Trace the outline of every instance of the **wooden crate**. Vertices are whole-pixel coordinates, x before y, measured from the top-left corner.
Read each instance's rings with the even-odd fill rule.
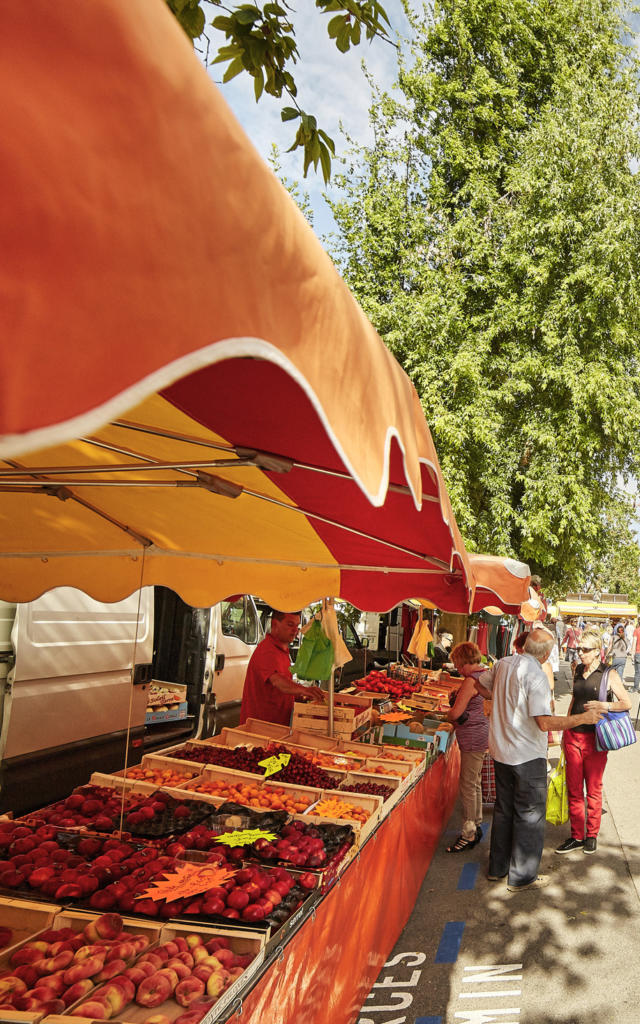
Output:
[[[294,729],[286,740],[286,745],[291,744],[308,748],[312,748],[322,751],[328,751],[337,749],[338,745],[337,739],[322,735],[313,731],[306,731],[299,729]]]
[[[181,924],[176,922],[164,926],[159,935],[159,944],[172,940],[177,935],[200,934],[205,941],[215,937],[226,937],[235,953],[254,953],[254,959],[239,978],[224,992],[202,1019],[202,1024],[208,1024],[219,1018],[237,997],[246,984],[261,968],[264,958],[267,933],[195,924]],[[118,1018],[120,1024],[142,1024],[151,1015],[148,1007],[139,1006],[134,1002],[130,1002],[121,1012]],[[153,1014],[162,1014],[172,1021],[187,1011],[172,999],[152,1009]],[[82,1024],[93,1021],[92,1017],[81,1017],[74,1014],[73,1018],[66,1015],[53,1015],[46,1018],[47,1024],[69,1024],[73,1021]],[[91,999],[91,992],[86,997],[74,1004],[73,1009],[80,1007]]]
[[[253,718],[248,718],[242,727],[246,732],[263,737],[267,737],[275,740],[284,739],[290,735],[290,727]]]
[[[209,746],[222,746],[234,748],[240,746],[254,747],[264,745],[265,737],[248,731],[242,728],[232,728],[224,727],[220,733],[199,742]]]
[[[401,779],[392,776],[374,775],[368,774],[364,771],[350,771],[344,781],[345,784],[370,783],[385,786],[393,790],[393,794],[383,801],[380,811],[380,818],[386,817],[393,807],[397,804],[404,794],[404,790]],[[340,790],[345,793],[346,800],[352,795],[359,795]]]
[[[315,813],[313,806],[307,813],[292,816],[307,823],[324,824],[348,825],[353,828],[356,838],[356,842],[360,847],[376,827],[380,818],[380,811],[383,803],[382,798],[353,793],[346,794],[338,790],[324,790],[322,799],[336,797],[347,802],[367,809],[371,813],[366,822],[362,823],[356,820],[344,819],[337,819]]]
[[[370,725],[372,702],[370,698],[353,695],[342,697],[338,694],[334,698],[334,735],[338,738],[354,738]],[[292,726],[294,731],[298,729],[328,735],[328,724],[329,713],[328,704],[304,703],[296,702],[293,709]],[[349,707],[345,705],[354,705]]]
[[[420,773],[418,767],[413,767],[407,762],[401,762],[379,758],[372,758],[367,760],[363,770],[378,768],[384,769],[379,772],[370,771],[369,773],[375,776],[379,774],[380,777],[395,777],[399,779],[401,791],[404,792],[412,785]],[[404,778],[393,774],[398,771],[408,771]]]
[[[10,949],[4,949],[0,955],[0,973],[10,969],[10,957],[18,949],[25,945],[29,939],[37,939],[38,935],[52,928],[64,928],[69,927],[79,932],[91,921],[96,920],[100,915],[93,913],[63,911],[57,906],[33,904],[25,904],[21,911],[26,921],[35,919],[31,916],[33,911],[50,914],[50,919],[41,919],[39,925],[35,931]],[[123,918],[123,930],[130,934],[143,934],[148,936],[151,945],[156,941],[160,931],[159,925],[151,925],[142,920]],[[2,1010],[0,1014],[0,1020],[17,1024],[21,1021],[25,1024],[38,1024],[45,1016],[43,1011],[22,1011]],[[68,1024],[77,1018],[60,1017]],[[21,901],[15,901],[16,905]]]
[[[17,949],[22,947],[28,939],[51,927],[56,914],[61,910],[60,906],[44,902],[40,903],[18,899],[0,897],[0,926],[10,928],[13,934],[10,942],[0,953],[0,964],[4,966],[8,965],[10,957]]]

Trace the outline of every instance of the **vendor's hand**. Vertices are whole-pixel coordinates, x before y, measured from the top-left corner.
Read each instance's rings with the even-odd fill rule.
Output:
[[[601,702],[595,701],[589,702],[589,703],[598,705],[598,708],[593,708],[584,712],[583,719],[583,724],[591,724],[595,725],[600,719],[602,716],[602,712],[599,708]]]
[[[320,688],[316,686],[310,687],[305,687],[305,694],[309,696],[312,701],[316,703],[324,703],[326,699],[326,693]]]
[[[586,711],[594,710],[598,710],[605,713],[609,710],[607,702],[602,702],[598,700],[593,700],[585,703],[584,707]]]

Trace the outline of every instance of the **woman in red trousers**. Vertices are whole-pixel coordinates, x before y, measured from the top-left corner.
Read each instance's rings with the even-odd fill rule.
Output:
[[[602,812],[602,781],[607,759],[607,752],[596,750],[595,725],[582,725],[564,732],[563,744],[565,755],[571,836],[556,849],[556,853],[565,853],[580,849],[587,854],[595,853]],[[600,702],[599,697],[600,685],[606,665],[601,662],[601,637],[597,630],[585,630],[576,649],[580,660],[574,676],[572,702],[568,714],[578,714],[587,710],[620,711],[629,710],[631,703],[618,673],[609,668],[605,702]],[[585,786],[587,799],[586,822],[584,798]],[[608,694],[613,699],[606,702]]]

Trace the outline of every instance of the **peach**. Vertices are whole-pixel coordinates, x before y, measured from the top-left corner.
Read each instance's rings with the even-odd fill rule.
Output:
[[[43,959],[41,951],[34,949],[25,946],[13,953],[10,959],[11,966],[29,965]]]
[[[141,934],[131,935],[130,940],[134,945],[136,954],[142,953],[150,944],[150,940],[148,936]]]
[[[111,1016],[111,1007],[103,1002],[99,1002],[94,1000],[90,1000],[80,1005],[70,1012],[71,1016],[86,1017],[92,1019],[109,1019]]]
[[[80,947],[76,950],[74,958],[76,962],[80,962],[96,955],[102,955],[106,957],[106,953],[107,951],[103,945],[99,944],[88,944]]]
[[[192,950],[191,950],[194,961],[196,964],[208,959],[209,955],[203,944],[198,946],[192,947]]]
[[[123,988],[117,985],[111,983],[98,989],[92,998],[107,1005],[111,1008],[111,1016],[117,1016],[124,1008],[128,1001],[127,996]]]
[[[191,933],[184,937],[187,945],[190,949],[203,945],[203,941],[201,936],[195,933]]]
[[[102,969],[95,977],[96,983],[101,983],[109,980],[124,971],[127,966],[125,960],[119,959],[115,959],[113,960],[107,960]]]
[[[67,950],[54,957],[44,960],[38,962],[34,965],[37,972],[42,975],[51,974],[57,971],[66,970],[74,961],[74,955],[72,951]]]
[[[206,983],[213,972],[213,968],[202,964],[198,964],[194,969],[191,975],[200,979]]]
[[[22,979],[14,975],[8,975],[0,979],[0,998],[10,993],[17,995],[21,995],[27,991],[27,985]]]
[[[226,984],[226,980],[223,971],[220,970],[212,972],[207,982],[206,990],[209,997],[216,999],[222,992]]]
[[[192,968],[194,965],[194,961],[193,957],[190,952],[185,950],[178,953],[175,958],[181,960],[187,967]]]
[[[121,934],[123,924],[122,917],[116,913],[108,913],[100,916],[94,921],[90,922],[85,926],[84,933],[87,939],[91,942],[96,942],[102,939],[112,940],[116,938]]]
[[[167,967],[163,967],[160,971],[156,972],[160,975],[167,977],[170,982],[171,986],[171,991],[173,992],[180,980],[180,978],[177,972],[171,968]]]
[[[136,1001],[139,1005],[151,1008],[158,1006],[170,998],[172,991],[171,981],[166,976],[157,972],[146,979],[139,985],[136,995]]]
[[[228,968],[232,964],[235,959],[235,954],[230,948],[220,947],[213,954],[218,962],[224,967]]]
[[[174,957],[167,962],[166,969],[170,968],[174,970],[180,980],[182,980],[191,976],[191,971],[189,967],[180,960]]]
[[[13,974],[25,982],[26,986],[30,988],[37,984],[38,979],[40,977],[33,966],[29,965],[20,965],[13,969]]]
[[[93,956],[87,958],[79,963],[75,963],[65,971],[64,979],[67,984],[72,984],[83,979],[92,977],[99,973],[102,969],[104,961],[103,957],[97,956]]]
[[[125,970],[124,975],[129,978],[136,986],[142,982],[147,975],[147,973],[138,966],[133,966]]]
[[[159,1014],[153,1014],[145,1018],[143,1024],[170,1024],[170,1019],[166,1015],[158,1013]]]
[[[120,987],[124,992],[127,1002],[130,1002],[135,998],[136,986],[131,979],[127,977],[124,974],[115,976],[108,984]]]
[[[84,996],[88,994],[94,987],[93,983],[90,979],[86,978],[70,986],[62,996],[63,1001],[66,1007],[68,1007]]]
[[[206,1004],[193,1004],[192,1009],[181,1015],[174,1020],[173,1024],[198,1024],[209,1008],[211,1001]]]
[[[144,955],[144,957],[138,962],[138,966],[140,966],[144,963],[148,963],[152,964],[155,970],[159,970],[163,965],[165,961],[159,956],[155,952],[151,952]]]
[[[131,961],[136,954],[136,946],[131,942],[125,942],[117,942],[108,952],[106,958],[107,962],[114,960]]]
[[[185,1008],[189,1006],[203,995],[205,991],[205,982],[199,978],[192,976],[188,978],[180,981],[175,990],[175,998],[178,1003]]]

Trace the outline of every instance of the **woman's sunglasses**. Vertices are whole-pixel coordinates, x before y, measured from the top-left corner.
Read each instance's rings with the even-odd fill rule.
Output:
[[[580,654],[598,650],[598,648],[592,647],[580,647],[580,646],[575,648],[576,652]]]

